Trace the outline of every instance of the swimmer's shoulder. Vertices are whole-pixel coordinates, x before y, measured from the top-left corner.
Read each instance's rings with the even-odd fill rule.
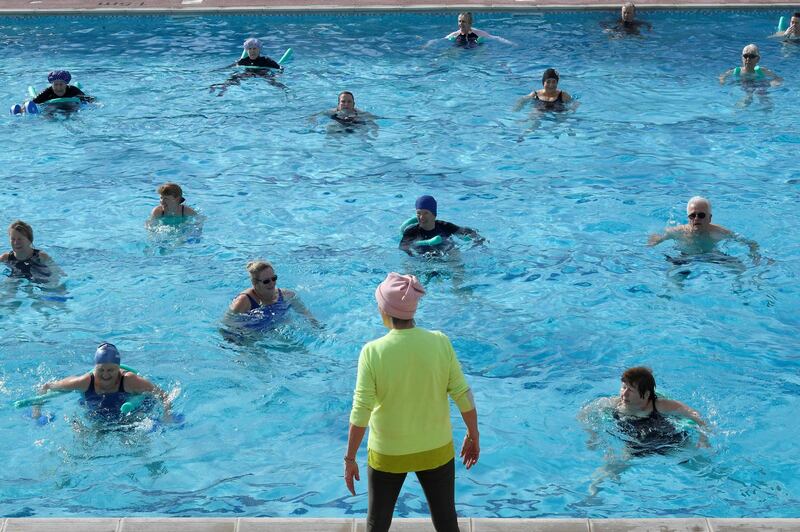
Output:
[[[163,216],[164,212],[163,208],[160,204],[159,206],[154,207],[151,212],[151,217],[154,218],[159,218]]]
[[[249,297],[248,297],[250,289],[247,289],[236,296],[231,303],[229,307],[229,310],[236,313],[245,313],[249,312],[252,308]]]
[[[292,299],[296,297],[297,295],[295,291],[281,288],[280,291],[286,299]]]
[[[0,262],[8,262],[10,254],[10,253],[7,252],[0,255]]]
[[[196,216],[197,212],[192,208],[184,205],[183,210],[183,214],[187,216]]]
[[[39,251],[39,256],[40,260],[49,262],[53,260],[52,259],[47,253],[43,251]]]

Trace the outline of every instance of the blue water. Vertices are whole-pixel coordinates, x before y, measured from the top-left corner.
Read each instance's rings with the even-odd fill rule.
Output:
[[[656,31],[644,38],[610,39],[598,26],[614,13],[481,13],[475,26],[509,38],[517,47],[494,42],[468,52],[428,41],[455,29],[455,14],[0,18],[0,103],[20,102],[28,85],[43,86],[47,70],[67,67],[99,103],[72,116],[2,117],[0,225],[20,218],[33,224],[37,246],[51,254],[66,274],[60,287],[43,287],[8,278],[0,278],[0,462],[0,515],[365,516],[366,479],[351,498],[340,476],[359,347],[383,333],[372,293],[387,271],[414,272],[428,285],[417,320],[451,336],[479,406],[483,453],[474,470],[457,469],[457,510],[463,516],[539,517],[544,516],[796,516],[800,510],[798,334],[800,131],[797,120],[800,47],[767,40],[783,11],[647,11]],[[630,460],[625,470],[594,484],[620,443],[603,431],[599,448],[589,448],[577,411],[596,397],[616,394],[622,369],[639,363],[653,367],[660,389],[698,409],[712,426],[711,448]],[[125,430],[96,430],[86,421],[74,395],[50,404],[55,422],[38,427],[10,405],[46,380],[86,371],[99,341],[118,344],[124,360],[176,395],[187,424],[151,432],[147,420]],[[258,257],[273,260],[281,287],[295,289],[325,328],[321,333],[296,317],[263,337],[233,344],[220,333],[225,307],[248,283],[245,262]],[[755,265],[740,244],[722,246],[740,265],[694,263],[686,276],[664,259],[673,246],[645,247],[647,235],[684,220],[685,200],[699,193],[713,200],[714,221],[759,242],[764,260]],[[484,248],[465,245],[449,261],[428,263],[399,252],[397,226],[413,213],[413,199],[424,192],[438,197],[439,218],[475,228],[490,241]],[[273,59],[292,45],[296,57],[280,78],[286,90],[252,79],[218,97],[206,89],[224,79],[244,37],[259,35]],[[561,86],[581,102],[577,112],[540,119],[510,111],[517,98],[540,86],[541,72],[551,65],[561,72]],[[183,185],[187,203],[203,213],[203,225],[187,234],[173,228],[144,229],[159,184],[173,179]],[[718,84],[717,74],[739,63],[740,48],[751,41],[761,45],[762,64],[786,79],[747,105],[741,86]],[[339,90],[353,90],[359,107],[379,116],[377,131],[339,135],[312,114],[334,107]],[[427,506],[416,481],[409,481],[397,505],[398,516],[426,516]],[[457,442],[464,431],[454,410]]]

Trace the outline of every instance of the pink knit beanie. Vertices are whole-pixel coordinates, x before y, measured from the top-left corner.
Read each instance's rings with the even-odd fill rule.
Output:
[[[392,271],[374,292],[379,308],[386,314],[395,318],[409,320],[413,318],[420,298],[425,294],[425,290],[414,275],[401,275]]]

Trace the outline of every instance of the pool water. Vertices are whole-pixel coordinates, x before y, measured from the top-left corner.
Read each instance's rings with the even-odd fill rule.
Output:
[[[800,506],[796,411],[800,408],[798,286],[800,259],[797,206],[800,193],[798,98],[800,47],[767,40],[783,11],[642,11],[656,29],[642,38],[613,38],[599,29],[612,12],[478,13],[475,26],[514,41],[515,47],[492,42],[469,51],[430,41],[456,29],[453,13],[0,18],[0,100],[8,106],[24,99],[28,85],[44,86],[47,71],[66,67],[99,102],[77,113],[1,118],[2,225],[20,218],[34,225],[36,245],[51,254],[66,274],[60,286],[38,286],[19,279],[0,278],[0,461],[0,514],[7,516],[365,516],[366,479],[352,498],[340,478],[359,348],[383,333],[372,291],[389,270],[416,273],[428,287],[417,322],[450,335],[477,400],[483,455],[474,470],[457,469],[457,510],[463,517],[797,516]],[[86,420],[74,394],[49,404],[56,421],[39,427],[10,405],[46,380],[87,371],[100,341],[114,342],[127,363],[178,395],[174,407],[187,418],[183,426],[155,427],[145,419],[130,427],[96,427]],[[653,368],[661,391],[698,409],[711,425],[710,450],[688,446],[666,455],[621,460],[621,442],[601,426],[598,446],[590,446],[577,414],[584,404],[617,391],[622,370],[641,363]],[[319,332],[297,316],[270,332],[231,343],[222,330],[225,307],[249,284],[244,264],[255,257],[272,260],[283,288],[294,289],[325,327]],[[686,199],[697,194],[711,198],[716,222],[760,243],[761,262],[754,263],[740,243],[720,246],[730,261],[700,260],[678,267],[664,259],[676,249],[668,242],[648,249],[647,236],[684,220]],[[439,218],[477,229],[489,242],[483,247],[465,243],[445,261],[410,258],[397,249],[399,228],[422,193],[439,200]],[[295,56],[279,79],[286,90],[255,78],[216,96],[207,87],[225,80],[247,36],[261,36],[267,54],[276,59],[291,45]],[[581,102],[576,112],[543,116],[511,110],[517,98],[539,87],[542,70],[552,65],[561,72],[561,86]],[[761,45],[762,64],[785,78],[783,85],[749,95],[739,84],[719,85],[717,75],[739,62],[740,50],[749,41]],[[203,218],[195,228],[144,228],[164,181],[177,181]],[[314,113],[334,107],[340,90],[352,90],[358,107],[379,116],[377,129],[344,134]],[[397,505],[398,516],[427,516],[427,506],[416,481],[408,481]],[[453,409],[456,442],[464,428]],[[365,447],[358,456],[365,476]]]

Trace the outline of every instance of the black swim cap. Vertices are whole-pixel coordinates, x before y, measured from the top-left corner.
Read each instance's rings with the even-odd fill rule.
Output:
[[[542,79],[542,81],[543,85],[545,81],[549,79],[554,79],[559,82],[559,76],[558,71],[552,68],[547,68],[543,74]]]

